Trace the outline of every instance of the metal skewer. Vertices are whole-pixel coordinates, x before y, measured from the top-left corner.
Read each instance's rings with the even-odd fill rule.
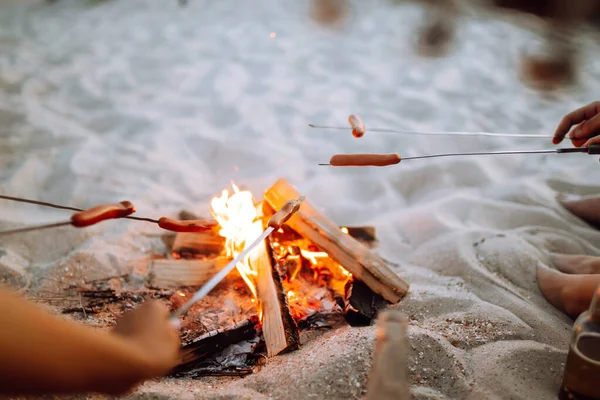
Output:
[[[85,210],[79,208],[59,205],[51,203],[9,196],[4,195],[0,195],[0,199],[4,199],[14,201],[33,204],[60,209],[72,210],[78,212],[71,216],[70,221],[64,221],[43,225],[31,226],[3,231],[0,232],[0,236],[70,225],[80,228],[87,227],[108,219],[123,218],[154,223],[159,225],[163,229],[175,232],[200,232],[209,230],[218,224],[216,221],[197,220],[188,220],[182,221],[164,217],[157,219],[130,216],[135,212],[135,207],[130,202],[126,201],[110,204],[105,204]]]
[[[447,153],[407,157],[402,157],[396,153],[388,154],[340,154],[332,156],[329,163],[320,163],[321,166],[386,166],[400,163],[400,161],[443,157],[485,156],[492,155],[506,155],[529,154],[552,154],[575,153],[584,153],[594,155],[600,154],[600,145],[593,145],[583,148],[565,148],[545,150],[528,150],[506,151],[475,152],[455,153]]]
[[[59,205],[52,203],[22,198],[3,195],[0,195],[0,199],[2,199],[32,204],[48,207],[59,209],[69,210],[74,211],[84,211],[84,209],[68,206]],[[134,220],[143,221],[159,224],[159,221],[155,219],[141,217],[131,216],[127,216],[122,218]]]
[[[248,246],[236,257],[231,261],[215,275],[184,304],[176,311],[169,316],[169,320],[172,325],[176,327],[180,325],[179,317],[183,316],[190,309],[192,305],[203,298],[234,269],[236,265],[244,259],[249,252],[271,234],[274,230],[278,229],[299,210],[301,204],[305,197],[303,196],[296,200],[291,200],[284,204],[282,208],[273,215],[269,220],[267,229],[252,243]]]
[[[512,137],[535,138],[552,138],[554,135],[524,134],[511,134],[503,133],[481,132],[472,132],[450,131],[425,132],[421,131],[395,130],[396,129],[367,128],[367,131],[403,134],[416,135],[443,136],[451,135],[458,136],[475,136],[498,137]],[[309,127],[314,128],[342,130],[351,130],[351,128],[338,126],[329,126],[309,124]]]

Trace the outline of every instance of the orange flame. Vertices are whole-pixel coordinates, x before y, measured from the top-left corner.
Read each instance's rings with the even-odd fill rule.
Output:
[[[259,237],[262,232],[262,222],[258,216],[253,200],[251,192],[247,191],[240,191],[238,187],[232,182],[233,193],[230,195],[229,190],[223,190],[221,196],[213,198],[211,202],[211,209],[213,216],[218,222],[221,228],[218,234],[226,239],[225,245],[226,255],[233,258],[240,254],[245,248]],[[258,273],[250,267],[249,256],[247,256],[235,266],[255,297],[256,297],[256,288],[254,282],[254,278]]]

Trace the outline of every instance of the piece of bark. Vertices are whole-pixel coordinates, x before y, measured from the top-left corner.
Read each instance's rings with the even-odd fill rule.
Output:
[[[212,259],[202,260],[183,260],[163,259],[151,260],[149,263],[147,283],[148,287],[163,289],[170,289],[185,286],[199,286],[205,283],[231,260],[225,257],[217,257]]]
[[[179,372],[191,367],[194,362],[219,351],[230,345],[254,338],[257,334],[256,325],[258,322],[258,317],[252,317],[247,320],[226,329],[217,330],[209,332],[193,341],[193,342],[181,348],[180,353],[180,362],[173,372]]]
[[[409,285],[392,270],[387,262],[372,252],[362,244],[351,236],[342,232],[338,226],[334,224],[314,208],[309,201],[305,200],[296,214],[286,222],[291,228],[326,252],[335,261],[357,278],[365,283],[375,292],[380,294],[391,303],[397,303],[408,291]],[[301,195],[286,180],[281,179],[264,193],[265,202],[274,210],[279,210],[289,199],[298,199]]]
[[[408,319],[404,314],[396,310],[387,310],[381,314],[377,321],[377,340],[372,369],[368,379],[366,400],[408,400],[410,396],[410,386],[408,380],[408,339],[407,335]]]
[[[291,314],[287,301],[287,297],[280,278],[273,255],[270,242],[268,238],[249,253],[249,262],[252,269],[258,273],[255,278],[256,290],[260,308],[262,312],[262,326],[263,334],[266,344],[268,357],[272,357],[282,352],[298,349],[300,343],[298,327]]]
[[[382,296],[373,292],[364,282],[357,280],[350,280],[346,285],[345,295],[346,299],[345,319],[352,326],[369,326],[379,311],[389,304]]]

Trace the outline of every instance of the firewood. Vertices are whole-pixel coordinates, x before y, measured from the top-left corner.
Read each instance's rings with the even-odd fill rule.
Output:
[[[263,334],[266,344],[268,357],[272,357],[282,352],[298,349],[300,343],[298,327],[291,314],[281,280],[272,251],[270,242],[268,238],[249,253],[249,261],[251,268],[258,272],[255,280],[259,306],[262,311],[262,326]]]
[[[407,336],[408,318],[402,313],[396,310],[388,310],[381,313],[377,322],[377,340],[372,369],[368,379],[366,400],[408,400],[410,396],[410,387],[408,381],[408,340]]]
[[[196,361],[202,359],[208,355],[222,350],[228,346],[246,340],[252,339],[257,335],[256,326],[258,319],[256,316],[229,328],[212,331],[198,338],[191,343],[181,348],[180,353],[180,362],[174,372],[179,372],[187,369]]]
[[[149,264],[147,286],[149,287],[163,289],[177,288],[183,286],[199,286],[205,283],[231,260],[225,257],[218,257],[205,260],[181,260],[163,259],[151,260]]]
[[[335,261],[351,273],[355,278],[364,282],[370,289],[379,294],[392,303],[397,303],[408,291],[409,285],[392,270],[387,262],[372,252],[357,240],[344,233],[334,224],[314,208],[306,199],[300,209],[287,223],[291,228],[326,252]],[[273,209],[278,209],[290,199],[299,198],[300,194],[285,179],[281,179],[265,192],[264,197],[266,203]]]
[[[217,255],[221,253],[226,239],[218,235],[219,226],[208,232],[200,232],[196,233],[182,232],[176,234],[172,247],[172,253],[175,258],[193,258],[199,255]],[[203,219],[192,213],[184,210],[180,212],[179,217],[182,220]]]
[[[172,250],[174,256],[184,258],[193,258],[199,255],[204,256],[217,255],[221,253],[226,239],[212,232],[186,233],[187,232],[178,233],[175,237]]]
[[[389,304],[382,296],[373,292],[364,282],[357,280],[350,280],[346,285],[346,310],[345,317],[347,322],[352,326],[369,326],[379,311]]]

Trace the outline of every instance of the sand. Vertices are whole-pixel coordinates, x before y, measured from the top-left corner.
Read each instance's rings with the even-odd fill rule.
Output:
[[[206,214],[210,199],[233,181],[257,194],[284,176],[338,225],[375,225],[381,243],[377,252],[399,264],[397,272],[411,284],[410,294],[397,306],[410,316],[410,378],[415,399],[552,399],[560,384],[572,321],[545,301],[537,287],[534,270],[539,263],[552,268],[549,253],[600,255],[600,233],[565,211],[555,199],[557,194],[586,195],[599,193],[598,159],[583,155],[516,156],[409,161],[390,168],[340,169],[316,166],[338,152],[398,152],[405,156],[451,151],[551,148],[550,140],[513,138],[430,138],[369,132],[358,141],[347,131],[312,130],[307,123],[345,125],[348,114],[357,113],[368,127],[433,130],[463,130],[550,134],[564,113],[596,99],[600,91],[598,46],[594,34],[583,28],[577,40],[582,53],[579,86],[545,96],[524,86],[518,79],[519,51],[534,42],[536,27],[523,19],[471,13],[461,19],[457,45],[446,59],[419,58],[413,47],[422,9],[409,3],[392,6],[386,1],[353,2],[350,18],[340,30],[328,30],[310,21],[307,1],[220,2],[190,1],[189,8],[179,8],[176,1],[117,0],[94,6],[82,1],[63,0],[52,6],[32,1],[0,7],[0,192],[83,207],[127,198],[137,206],[139,215],[174,216],[182,208]],[[374,348],[375,329],[346,327],[309,339],[298,352],[274,358],[263,370],[244,379],[163,380],[142,385],[131,399],[353,399],[363,397]],[[114,221],[83,231],[66,228],[2,238],[0,247],[12,272],[28,269],[32,296],[50,289],[54,278],[93,278],[129,272],[152,255],[166,251],[158,229],[149,223]],[[2,201],[0,228],[64,219],[65,212]]]

